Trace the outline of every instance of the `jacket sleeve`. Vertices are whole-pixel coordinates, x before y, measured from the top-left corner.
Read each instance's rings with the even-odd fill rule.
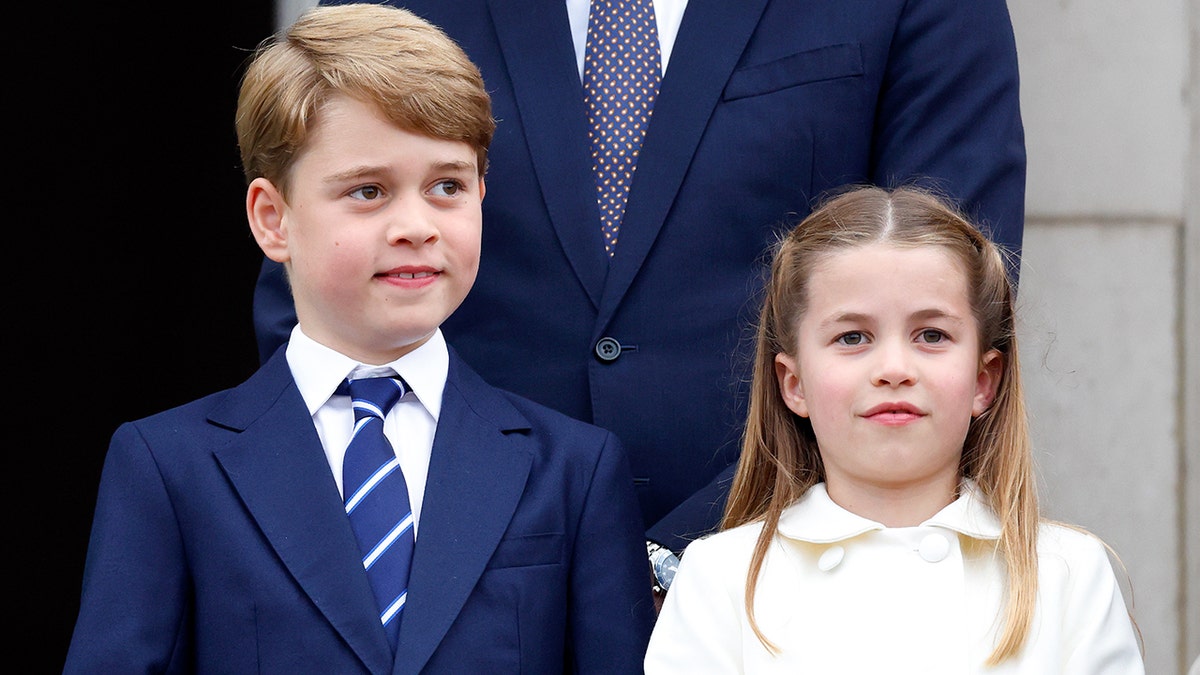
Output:
[[[628,462],[620,443],[614,435],[606,434],[607,440],[600,453],[583,509],[571,564],[570,631],[575,669],[578,673],[614,674],[621,673],[639,674],[654,619],[653,599],[650,590],[649,573],[639,511]]]
[[[705,548],[705,541],[698,541],[688,547],[654,628],[644,662],[646,675],[695,675],[705,673],[726,674],[743,672],[742,643],[748,638],[742,634],[744,609],[739,596],[733,597],[729,589],[743,589],[744,573],[724,568],[719,558],[720,550],[714,547]]]
[[[172,504],[149,448],[133,424],[124,424],[113,435],[103,469],[84,572],[80,608],[63,673],[180,672],[188,662],[191,614],[184,548]]]
[[[877,109],[872,148],[872,181],[885,186],[899,176],[911,176],[959,201],[969,217],[1012,254],[1010,272],[1017,279],[1024,224],[1026,153],[1019,101],[1018,61],[1011,19],[1004,0],[913,0],[907,3],[894,35]]]
[[[1066,675],[1141,675],[1145,672],[1142,652],[1132,619],[1128,611],[1117,579],[1103,544],[1094,537],[1073,532],[1059,533],[1068,551],[1061,574],[1064,598],[1061,608],[1063,627],[1063,661],[1060,672]]]

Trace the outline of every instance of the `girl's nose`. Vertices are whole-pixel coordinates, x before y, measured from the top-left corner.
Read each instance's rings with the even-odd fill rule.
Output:
[[[895,387],[914,384],[917,379],[914,357],[907,341],[895,340],[888,340],[879,343],[875,351],[876,359],[872,376],[872,383],[877,386],[888,386]]]

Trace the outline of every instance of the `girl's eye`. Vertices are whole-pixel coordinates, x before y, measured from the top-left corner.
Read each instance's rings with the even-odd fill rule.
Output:
[[[842,334],[836,338],[835,342],[845,346],[857,346],[865,343],[867,339],[863,333],[854,331]]]
[[[464,189],[464,185],[460,181],[454,180],[445,180],[438,183],[433,187],[432,192],[437,195],[444,196],[454,196]]]
[[[351,192],[350,196],[356,199],[367,201],[378,199],[381,195],[382,191],[378,186],[372,185],[366,185]]]
[[[934,329],[925,329],[920,334],[920,340],[925,343],[930,344],[936,344],[942,342],[947,336],[942,331]]]

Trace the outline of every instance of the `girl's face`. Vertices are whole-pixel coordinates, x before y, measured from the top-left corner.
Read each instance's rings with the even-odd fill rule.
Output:
[[[831,254],[813,268],[809,282],[808,310],[800,319],[795,356],[776,355],[776,371],[783,399],[794,413],[810,419],[825,468],[828,493],[843,508],[879,520],[896,503],[920,502],[915,525],[952,501],[959,479],[959,462],[971,417],[981,414],[993,400],[1001,371],[1001,356],[994,350],[980,355],[978,327],[969,302],[965,276],[956,260],[942,247],[902,248],[886,244],[872,244]]]

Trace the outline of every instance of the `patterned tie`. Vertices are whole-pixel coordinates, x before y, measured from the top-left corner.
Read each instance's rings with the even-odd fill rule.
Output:
[[[661,55],[652,0],[592,0],[588,26],[583,79],[595,178],[606,252],[613,256],[636,163],[658,92],[661,78]]]
[[[407,586],[414,547],[413,518],[405,480],[392,447],[383,433],[383,418],[408,389],[399,377],[378,377],[346,381],[339,392],[352,395],[355,420],[353,435],[346,450],[343,467],[343,487],[346,511],[359,544],[364,566],[381,612],[380,617],[394,653],[396,648],[401,613],[406,602]]]

